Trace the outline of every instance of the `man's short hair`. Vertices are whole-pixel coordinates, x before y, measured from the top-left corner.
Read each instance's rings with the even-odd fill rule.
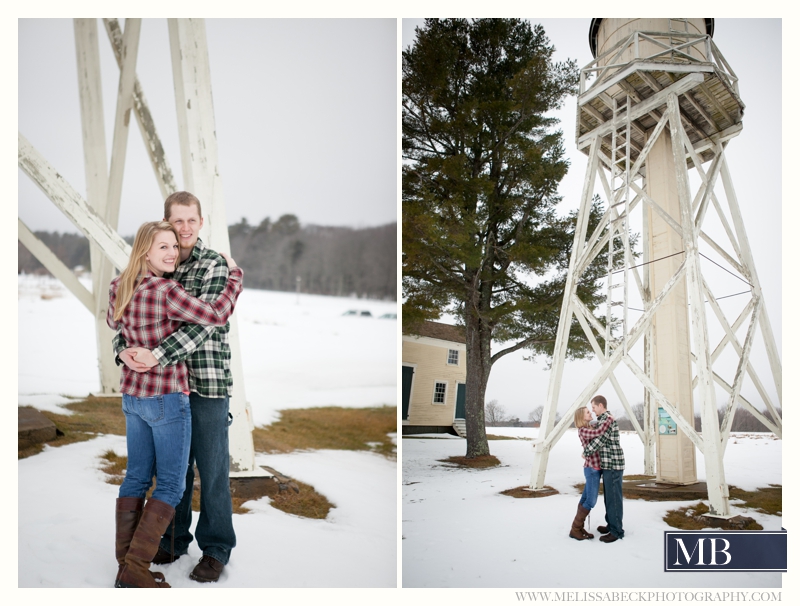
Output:
[[[196,205],[198,210],[198,215],[202,218],[201,204],[197,197],[190,193],[185,191],[179,191],[173,193],[166,198],[164,205],[164,219],[168,221],[170,217],[172,206],[178,204],[178,205],[187,206]]]
[[[602,405],[606,410],[607,408],[607,402],[605,397],[601,395],[597,395],[593,398],[592,398],[591,402],[594,403]]]

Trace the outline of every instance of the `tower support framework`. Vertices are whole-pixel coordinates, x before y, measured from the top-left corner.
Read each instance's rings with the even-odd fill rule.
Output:
[[[529,487],[542,490],[550,451],[570,425],[574,411],[586,405],[604,382],[609,381],[644,445],[645,473],[659,473],[656,454],[661,419],[669,419],[678,433],[703,455],[711,515],[730,516],[723,458],[736,407],[742,406],[779,437],[783,434],[781,418],[750,358],[758,334],[763,340],[779,402],[781,397],[781,364],[725,154],[727,143],[741,131],[742,102],[738,95],[737,78],[710,37],[672,26],[688,20],[670,20],[669,31],[632,31],[582,70],[576,141],[588,158],[545,405]],[[559,422],[555,423],[570,329],[576,319],[601,365]],[[667,363],[655,354],[655,342],[669,339],[656,319],[668,310],[687,319],[685,343],[673,345],[688,367],[682,391],[669,390],[657,371]],[[736,276],[743,285],[740,301],[747,300],[735,318],[729,320],[703,273],[712,264]],[[606,305],[592,310],[577,296],[577,287],[586,271],[602,252],[607,254]],[[644,388],[644,424],[640,425],[615,373],[624,365]],[[593,194],[599,188],[608,204],[600,224],[589,234],[588,226]],[[665,156],[670,169],[671,195],[656,187],[655,164],[663,169]],[[731,380],[716,364],[725,349],[733,351],[737,366]],[[749,377],[769,415],[741,394],[745,377]],[[631,244],[636,238],[631,220],[635,212],[642,214],[641,253],[636,255]],[[679,250],[659,253],[655,224],[671,238]],[[719,343],[710,342],[709,322],[718,322]],[[725,396],[726,405],[720,422],[716,385]],[[706,228],[712,216],[722,237],[712,237]],[[693,405],[699,407],[702,430],[695,431]],[[746,325],[744,338],[736,334]]]

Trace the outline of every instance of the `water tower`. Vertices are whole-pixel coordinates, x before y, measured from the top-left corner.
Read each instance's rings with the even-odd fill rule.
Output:
[[[735,410],[742,405],[780,438],[783,424],[749,358],[757,333],[761,333],[777,395],[781,397],[781,364],[724,152],[729,142],[741,132],[744,107],[735,74],[713,41],[714,19],[592,19],[589,37],[594,60],[581,70],[576,129],[576,145],[589,157],[564,295],[539,443],[535,450],[531,489],[543,489],[549,451],[569,426],[575,410],[585,405],[607,380],[611,384],[645,447],[645,472],[668,484],[690,484],[696,481],[695,448],[703,454],[711,515],[730,516],[723,458]],[[569,332],[575,318],[592,346],[600,367],[557,425],[555,421]],[[742,281],[741,308],[733,320],[728,319],[704,275],[714,263]],[[577,295],[577,285],[588,267],[601,254],[607,254],[606,301],[593,313]],[[640,426],[614,373],[623,364],[644,387],[644,427]],[[601,223],[589,233],[589,214],[596,187],[607,202]],[[740,393],[748,375],[769,413],[770,419]],[[734,352],[737,363],[732,377],[716,364],[725,349]],[[709,320],[716,320],[723,338],[714,345],[709,340]],[[725,396],[728,406],[720,423],[716,385]],[[695,409],[701,413],[702,431],[694,431]],[[641,234],[639,255],[632,248],[635,233]],[[723,237],[709,235],[711,219]],[[736,333],[746,324],[743,340]]]

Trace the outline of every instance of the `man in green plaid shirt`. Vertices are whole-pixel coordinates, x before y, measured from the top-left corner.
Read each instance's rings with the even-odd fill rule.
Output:
[[[230,423],[229,402],[233,384],[230,368],[229,324],[219,327],[185,324],[151,351],[141,348],[129,348],[119,333],[115,336],[114,346],[118,361],[141,373],[158,364],[165,367],[185,359],[188,369],[192,423],[192,436],[185,492],[175,512],[174,553],[171,549],[172,526],[162,538],[160,548],[153,562],[159,564],[169,563],[186,553],[193,538],[190,529],[192,512],[191,507],[194,478],[193,467],[196,463],[202,484],[200,514],[195,533],[203,556],[189,577],[200,582],[216,582],[230,557],[230,553],[236,542],[232,521],[232,507],[229,482],[229,459],[228,428]],[[178,281],[189,294],[207,301],[212,300],[223,291],[228,277],[228,266],[219,254],[207,248],[198,236],[203,223],[199,199],[187,192],[176,192],[165,200],[164,216],[177,230],[180,237],[181,265],[170,277]]]
[[[606,526],[598,526],[598,530],[602,535],[600,541],[607,543],[613,542],[624,537],[624,531],[622,526],[623,504],[622,482],[625,465],[624,453],[621,447],[617,422],[613,421],[607,431],[589,442],[583,452],[583,456],[587,457],[599,449],[601,462],[601,473],[603,482]],[[597,417],[598,423],[602,424],[609,415],[607,411],[607,400],[601,395],[596,395],[591,402],[592,409]]]

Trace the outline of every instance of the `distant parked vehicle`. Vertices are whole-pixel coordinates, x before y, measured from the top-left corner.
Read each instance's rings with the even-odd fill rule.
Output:
[[[372,317],[371,311],[366,310],[347,310],[342,316],[353,316],[368,317]]]
[[[379,319],[391,319],[396,320],[397,318],[397,314],[395,313],[386,313],[379,316]]]

